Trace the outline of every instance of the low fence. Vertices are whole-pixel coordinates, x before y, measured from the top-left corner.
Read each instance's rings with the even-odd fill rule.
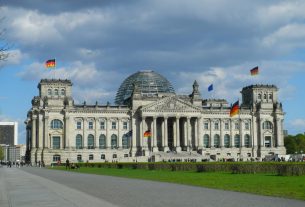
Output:
[[[305,175],[305,163],[303,162],[296,163],[272,162],[250,162],[252,163],[244,162],[234,162],[230,163],[226,162],[206,163],[164,163],[159,163],[79,163],[79,167],[89,167],[106,168],[129,169],[136,169],[157,170],[180,171],[210,172],[230,172],[234,174],[247,174],[264,173],[268,173],[275,174],[283,176],[296,176]]]

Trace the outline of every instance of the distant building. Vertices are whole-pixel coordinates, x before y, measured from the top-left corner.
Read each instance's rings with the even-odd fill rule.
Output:
[[[94,162],[117,161],[122,162],[175,160],[186,161],[191,159],[202,160],[215,159],[233,159],[238,160],[261,159],[267,155],[286,154],[284,145],[283,128],[284,112],[277,96],[278,88],[273,85],[252,85],[245,87],[241,90],[242,98],[239,115],[230,117],[230,106],[226,100],[220,99],[203,99],[201,95],[197,81],[194,82],[191,94],[183,95],[176,94],[170,82],[164,77],[153,71],[139,71],[125,79],[118,90],[115,101],[116,105],[104,104],[75,104],[72,95],[72,82],[68,80],[62,80],[44,79],[38,84],[39,94],[32,99],[32,106],[27,115],[26,125],[27,131],[27,156],[34,162],[43,161],[47,164],[68,159],[73,162],[84,161]]]
[[[3,144],[13,146],[18,144],[18,123],[16,122],[0,122],[0,144]]]
[[[7,162],[8,161],[14,162],[17,161],[25,161],[26,146],[27,145],[23,144],[12,146],[1,144],[3,145],[0,145],[3,149],[4,153],[4,157],[3,161]]]

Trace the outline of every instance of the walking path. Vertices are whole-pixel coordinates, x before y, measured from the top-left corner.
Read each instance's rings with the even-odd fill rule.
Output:
[[[95,207],[96,206],[111,207],[116,206],[139,207],[153,207],[157,206],[168,207],[172,206],[177,207],[205,206],[206,207],[260,207],[264,206],[269,207],[301,207],[305,206],[305,202],[296,200],[254,195],[245,193],[234,192],[182,185],[140,180],[96,175],[84,174],[67,171],[57,171],[34,167],[14,168],[1,167],[0,170],[0,206],[3,207],[11,206],[15,207],[34,206],[49,207],[62,206],[66,207],[75,206]]]

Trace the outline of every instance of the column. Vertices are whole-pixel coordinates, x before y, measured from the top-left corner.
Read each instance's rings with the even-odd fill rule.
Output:
[[[34,115],[32,117],[32,127],[31,131],[32,133],[31,140],[32,138],[31,142],[32,140],[31,144],[32,142],[32,147],[31,147],[32,149],[36,148],[36,139],[37,141],[36,132],[36,125],[37,117],[38,116]]]
[[[87,120],[88,122],[87,118],[83,118],[83,148],[86,149],[88,148],[88,133],[85,132],[89,131],[87,129]]]
[[[144,146],[144,143],[142,137],[144,133],[143,128],[144,122],[143,124],[144,121],[142,116],[141,122],[139,124],[139,135],[140,133],[139,145],[141,148],[142,150]],[[139,120],[140,122],[140,119]]]
[[[224,141],[223,128],[224,128],[223,125],[223,121],[224,120],[220,119],[220,148],[223,148],[224,146]]]
[[[233,121],[231,118],[229,122],[230,126],[230,143],[231,141],[230,145],[231,147],[235,147],[234,139],[233,128]]]
[[[43,116],[44,115],[40,114],[38,116],[38,141],[37,145],[38,143],[38,148],[43,148],[43,135],[44,137],[43,129],[44,125],[43,120]]]
[[[69,116],[65,115],[64,124],[64,130],[65,128],[64,132],[64,136],[63,140],[64,138],[64,143],[63,147],[66,148],[70,147],[69,142],[69,133],[70,135],[69,130],[69,118],[70,120]]]
[[[44,120],[44,144],[43,148],[47,148],[51,147],[49,145],[49,137],[48,133],[49,127],[48,122],[49,124],[49,116],[46,114],[45,113]]]
[[[149,138],[144,137],[144,133],[146,132],[146,127],[147,129],[146,124],[146,117],[142,117],[142,134],[140,134],[140,139],[142,140],[143,148],[147,150],[148,146],[148,142],[147,139]]]
[[[177,135],[176,131],[177,133],[176,126],[176,120],[173,120],[173,142],[172,146],[175,150],[176,144],[176,133]],[[173,150],[172,148],[171,150]]]
[[[111,123],[110,122],[110,118],[106,118],[106,147],[107,149],[111,149],[111,142],[110,127]]]
[[[243,127],[243,121],[241,118],[239,121],[239,126],[240,140],[240,147],[243,148],[244,146],[244,142]]]
[[[99,148],[99,136],[98,132],[99,124],[99,119],[95,117],[94,121],[94,125],[95,135],[94,134],[95,138],[94,143],[94,148]]]
[[[122,148],[122,137],[121,124],[121,120],[119,117],[118,122],[118,148]]]
[[[190,119],[192,118],[188,117],[187,118],[187,143],[186,141],[187,147],[187,151],[193,150],[192,149],[191,136],[191,128]]]
[[[197,149],[198,145],[198,118],[196,118],[194,122],[194,148]]]
[[[259,125],[260,139],[260,147],[264,147],[264,142],[263,131],[262,126],[263,120],[261,117],[259,120]]]
[[[214,135],[213,131],[212,131],[214,126],[213,125],[214,121],[213,123],[213,120],[211,120],[211,125],[210,123],[211,128],[210,126],[211,132],[210,138],[211,144],[211,148],[214,148]]]
[[[161,134],[162,138],[161,141],[161,145],[164,152],[164,134],[165,136],[164,129],[164,121],[163,119],[161,126],[161,132],[162,136]]]
[[[153,138],[152,142],[153,141],[152,145],[153,149],[152,147],[153,152],[158,152],[157,141],[157,117],[153,117]]]
[[[282,138],[283,136],[281,126],[281,120],[282,119],[278,118],[276,120],[276,124],[277,134],[276,132],[277,136],[277,142],[275,146],[276,147],[280,147],[284,146],[282,144]]]
[[[198,117],[198,149],[202,149],[203,147],[203,121],[202,117]]]
[[[132,125],[131,123],[132,129],[131,127],[132,133],[131,148],[131,156],[135,156],[137,149],[136,137],[137,138],[136,120],[137,122],[136,118],[133,117],[134,115],[134,114],[132,115],[132,121],[131,119]],[[141,136],[140,134],[140,138],[141,140]]]
[[[176,147],[175,145],[176,152],[181,152],[180,139],[180,117],[178,117],[180,116],[176,117]]]
[[[168,142],[168,117],[164,117],[164,143],[163,141],[164,145],[164,150],[165,152],[169,151]]]

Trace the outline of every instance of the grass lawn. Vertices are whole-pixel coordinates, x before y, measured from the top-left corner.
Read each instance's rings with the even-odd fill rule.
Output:
[[[76,172],[93,174],[104,175],[117,176],[121,177],[141,179],[175,183],[197,186],[220,189],[235,191],[246,192],[263,195],[274,196],[297,199],[305,200],[305,176],[280,176],[269,174],[234,174],[223,172],[206,172],[202,173],[185,171],[148,170],[136,169],[125,169],[103,168],[87,168],[83,167],[78,170],[70,170]],[[65,170],[65,167],[55,167],[49,169]]]

